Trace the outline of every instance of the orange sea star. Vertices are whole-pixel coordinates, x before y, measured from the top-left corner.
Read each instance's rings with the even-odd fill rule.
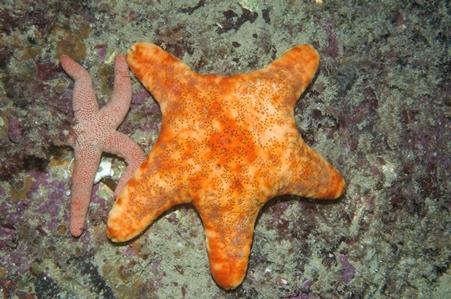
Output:
[[[128,72],[128,67],[124,56],[116,56],[115,67],[114,89],[111,99],[103,108],[99,110],[89,73],[81,66],[68,56],[62,55],[60,59],[64,71],[75,81],[73,93],[73,108],[76,120],[69,143],[74,148],[75,154],[75,162],[73,172],[71,188],[71,206],[70,231],[73,236],[80,236],[83,231],[87,212],[91,196],[93,182],[100,160],[102,152],[108,152],[123,157],[128,165],[117,186],[115,193],[119,193],[134,171],[144,160],[144,152],[131,138],[115,130],[122,122],[128,112],[131,100],[131,84]]]
[[[115,242],[126,241],[138,235],[162,213],[177,204],[192,203],[200,215],[205,230],[211,273],[218,285],[226,289],[236,288],[242,281],[246,272],[253,235],[254,225],[259,211],[268,200],[278,195],[289,194],[322,199],[335,199],[341,196],[345,187],[345,182],[340,173],[315,151],[306,145],[298,133],[293,116],[293,106],[313,77],[319,64],[319,55],[313,47],[305,44],[295,47],[263,69],[249,73],[226,76],[198,74],[172,55],[153,44],[138,43],[133,46],[127,58],[131,70],[159,102],[163,117],[160,136],[146,160],[136,171],[119,196],[110,212],[107,225],[107,236]]]

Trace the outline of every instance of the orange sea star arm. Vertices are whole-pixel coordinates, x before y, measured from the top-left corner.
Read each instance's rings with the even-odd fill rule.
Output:
[[[188,85],[192,84],[188,79],[198,77],[187,65],[174,56],[155,45],[147,43],[137,43],[132,46],[127,59],[130,68],[160,104],[163,111],[166,102],[174,98],[181,98],[183,90],[186,90]]]
[[[167,171],[168,166],[164,158],[160,159],[162,150],[156,145],[153,150],[151,156],[133,173],[133,177],[128,181],[116,201],[109,214],[107,226],[107,234],[110,239],[116,242],[128,241],[138,235],[144,230],[158,217],[167,210],[176,205],[189,202],[190,198],[185,194],[179,192],[180,188],[177,184],[180,182],[179,178],[183,175],[177,171]]]
[[[319,65],[319,54],[311,45],[299,45],[287,51],[279,58],[275,60],[264,68],[260,70],[249,73],[250,76],[255,77],[269,77],[272,79],[278,79],[288,85],[293,92],[293,97],[291,97],[291,102],[287,103],[291,108],[295,103],[314,77]]]
[[[345,182],[339,171],[334,168],[331,164],[318,153],[300,140],[300,144],[297,145],[298,149],[295,153],[296,153],[288,163],[289,175],[284,193],[298,195],[304,197],[322,199],[336,199],[343,194],[345,187]]]
[[[218,207],[214,215],[208,214],[213,211],[207,211],[200,209],[200,213],[203,223],[206,237],[207,249],[209,258],[211,274],[218,285],[225,289],[232,289],[238,286],[244,278],[246,273],[253,237],[255,222],[258,212],[258,208],[251,211],[237,210],[235,212],[227,211]],[[241,198],[236,200],[244,200]]]

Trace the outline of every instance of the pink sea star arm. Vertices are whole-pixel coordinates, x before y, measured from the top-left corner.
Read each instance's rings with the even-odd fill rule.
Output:
[[[62,55],[60,59],[62,67],[67,74],[75,81],[73,92],[73,108],[75,116],[77,121],[88,120],[99,110],[98,105],[92,85],[92,81],[90,76],[88,72],[80,65],[67,55]]]
[[[71,203],[70,226],[70,231],[73,236],[77,237],[81,235],[84,229],[89,203],[90,201],[94,178],[100,161],[101,153],[96,147],[92,146],[83,145],[83,150],[75,150],[75,162],[72,176],[71,191]]]
[[[127,164],[127,167],[125,171],[122,175],[115,190],[115,196],[119,195],[125,185],[132,175],[135,170],[140,166],[145,159],[144,153],[142,150],[131,138],[124,134],[119,132],[114,132],[105,140],[106,146],[104,146],[103,151],[108,152],[114,154],[123,158]]]
[[[130,107],[132,91],[130,78],[128,74],[128,66],[124,56],[118,55],[115,60],[115,67],[114,86],[112,96],[108,103],[100,110],[100,117],[104,117],[112,127],[117,128],[124,119]]]

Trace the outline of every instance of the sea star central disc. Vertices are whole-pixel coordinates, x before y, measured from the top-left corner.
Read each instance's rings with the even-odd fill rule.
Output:
[[[344,192],[345,182],[339,172],[315,151],[306,145],[298,133],[293,115],[294,105],[313,77],[319,64],[319,55],[313,47],[305,44],[295,47],[263,69],[248,73],[228,76],[198,74],[175,57],[153,44],[139,43],[133,46],[127,57],[130,69],[159,102],[163,117],[160,135],[147,159],[135,173],[119,196],[109,215],[107,233],[109,238],[116,242],[126,241],[138,235],[165,211],[177,204],[192,203],[199,213],[204,226],[212,276],[220,287],[227,289],[236,288],[242,281],[246,272],[255,222],[259,211],[268,200],[278,195],[289,194],[322,199],[336,199]]]

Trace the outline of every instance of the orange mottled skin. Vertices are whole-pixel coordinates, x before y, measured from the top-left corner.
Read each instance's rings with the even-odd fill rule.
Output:
[[[345,182],[340,173],[319,154],[304,143],[296,128],[293,113],[295,103],[315,75],[319,62],[319,56],[315,49],[309,45],[296,46],[266,67],[250,73],[227,76],[198,74],[174,56],[153,44],[137,43],[129,51],[127,59],[131,69],[137,77],[159,102],[163,117],[160,136],[146,160],[135,173],[119,196],[109,215],[107,234],[112,241],[119,242],[127,241],[139,234],[164,212],[175,205],[183,203],[192,203],[199,213],[204,226],[212,276],[220,287],[227,289],[236,288],[242,281],[246,272],[253,236],[255,221],[259,211],[268,200],[278,195],[289,194],[321,199],[335,199],[341,196],[345,187]]]

